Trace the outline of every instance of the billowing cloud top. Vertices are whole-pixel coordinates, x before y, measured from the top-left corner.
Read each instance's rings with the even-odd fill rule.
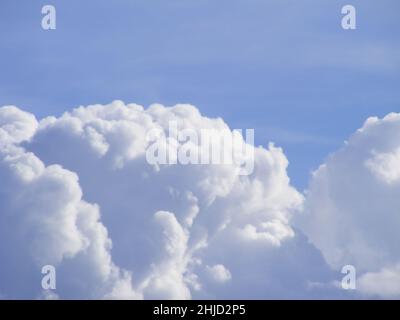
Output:
[[[303,229],[315,245],[319,248],[330,265],[336,269],[348,264],[354,265],[359,273],[358,290],[368,294],[390,297],[400,297],[400,253],[399,249],[400,237],[400,115],[392,113],[381,119],[369,118],[361,129],[351,136],[343,148],[334,154],[315,172],[308,192],[305,213],[301,223]]]
[[[370,283],[375,278],[398,278],[398,242],[399,216],[396,212],[399,189],[400,120],[398,115],[390,115],[383,120],[371,119],[349,141],[344,148],[334,155],[315,173],[305,203],[303,195],[292,187],[286,171],[288,162],[282,150],[271,143],[267,149],[250,145],[240,137],[235,137],[254,153],[254,169],[250,175],[240,175],[239,164],[150,164],[145,157],[149,146],[148,132],[155,130],[167,132],[171,122],[177,123],[179,130],[189,129],[196,132],[212,128],[214,133],[231,131],[222,119],[212,119],[202,116],[195,107],[188,105],[169,107],[154,105],[146,109],[138,105],[116,101],[110,104],[80,107],[59,117],[50,117],[37,121],[33,115],[11,106],[0,108],[0,257],[2,263],[0,275],[0,295],[9,298],[29,298],[52,297],[40,287],[41,267],[48,264],[55,266],[57,271],[57,297],[62,298],[161,298],[165,299],[216,298],[295,298],[339,296],[338,289],[330,285],[335,279],[334,273],[344,264],[353,263],[362,272],[361,289],[366,294],[400,294],[390,286],[376,287]],[[172,137],[159,136],[166,148],[175,150],[188,143]],[[297,215],[301,231],[293,227],[293,218]],[[305,232],[320,251],[310,244],[301,230]]]

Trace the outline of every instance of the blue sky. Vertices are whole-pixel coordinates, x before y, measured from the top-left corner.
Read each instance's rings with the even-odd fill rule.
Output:
[[[372,1],[368,0],[326,1],[207,0],[85,1],[40,1],[2,0],[0,4],[0,105],[15,105],[40,117],[59,114],[76,106],[97,103],[107,103],[116,99],[148,105],[155,102],[171,105],[178,103],[190,103],[197,106],[205,116],[220,116],[233,128],[256,128],[256,143],[265,145],[271,140],[283,148],[290,161],[289,174],[295,186],[301,189],[306,187],[310,170],[314,169],[371,115],[382,116],[390,112],[400,110],[400,42],[400,3],[396,0]],[[45,31],[41,29],[41,7],[46,4],[54,4],[57,10],[57,31]],[[346,31],[341,28],[341,7],[346,4],[353,4],[357,10],[357,31]]]

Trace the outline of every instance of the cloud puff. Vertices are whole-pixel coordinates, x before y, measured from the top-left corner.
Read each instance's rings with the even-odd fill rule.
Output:
[[[0,144],[3,145],[11,143],[18,143],[29,139],[35,132],[37,128],[38,124],[36,118],[31,114],[22,111],[14,106],[5,106],[0,108]]]
[[[218,264],[211,267],[207,266],[207,269],[210,275],[213,279],[214,280],[218,282],[225,282],[230,280],[232,276],[231,275],[230,271],[224,266],[220,264]]]
[[[111,242],[108,236],[107,231],[100,221],[100,215],[98,206],[85,202],[82,198],[82,194],[77,175],[57,165],[46,166],[33,154],[25,151],[21,148],[16,146],[9,146],[0,151],[0,200],[1,204],[0,227],[1,238],[0,253],[2,264],[1,283],[7,287],[1,289],[15,297],[31,298],[23,288],[31,283],[29,289],[40,288],[40,280],[33,286],[32,281],[36,281],[43,265],[50,264],[60,268],[60,283],[67,283],[72,280],[85,279],[87,288],[80,290],[81,297],[101,298],[104,292],[118,280],[120,271],[112,262],[110,254]],[[75,297],[67,293],[65,297]]]
[[[358,289],[362,291],[363,293],[377,297],[394,298],[400,298],[400,264],[393,266],[389,267],[385,267],[381,270],[377,272],[369,272],[362,275],[358,281]]]
[[[3,210],[1,218],[8,231],[0,235],[3,246],[0,252],[8,263],[10,275],[18,274],[10,269],[24,259],[29,262],[20,271],[24,277],[31,276],[33,282],[24,291],[24,283],[13,292],[7,284],[0,291],[11,296],[23,292],[35,293],[38,265],[52,263],[56,265],[59,279],[57,291],[58,297],[113,298],[196,298],[305,297],[310,294],[307,282],[321,281],[332,276],[318,252],[291,225],[292,216],[302,208],[303,196],[291,186],[286,170],[288,162],[282,150],[271,143],[267,149],[246,144],[241,136],[235,137],[254,152],[254,171],[249,175],[240,175],[240,164],[166,165],[149,164],[146,160],[146,151],[150,142],[146,138],[149,131],[155,129],[166,132],[171,121],[176,122],[180,130],[189,129],[198,132],[203,129],[213,129],[216,133],[232,130],[221,120],[203,117],[195,107],[188,105],[169,107],[154,105],[146,109],[138,105],[116,101],[110,104],[80,107],[59,117],[49,117],[37,122],[33,116],[13,108],[16,115],[3,121],[1,128],[9,137],[2,147],[3,162],[0,171],[3,180],[0,196]],[[15,257],[7,248],[12,243],[19,243],[24,249]],[[187,142],[168,137],[168,148],[177,148]],[[15,229],[21,232],[10,234]]]
[[[400,159],[399,155],[400,145],[400,114],[392,113],[382,119],[371,118],[366,121],[363,127],[350,137],[342,149],[331,155],[325,163],[314,173],[307,196],[305,213],[300,224],[302,229],[310,239],[321,251],[329,264],[336,269],[348,264],[354,265],[360,277],[359,290],[367,294],[394,295],[400,296],[400,292],[392,288],[400,288],[398,268],[400,257],[399,247],[400,239],[400,217],[398,208],[400,207]]]

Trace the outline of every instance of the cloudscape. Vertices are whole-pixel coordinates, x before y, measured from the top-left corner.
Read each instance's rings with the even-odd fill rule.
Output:
[[[386,0],[379,7],[372,1],[353,1],[348,7],[336,0],[323,7],[316,1],[181,1],[100,2],[95,7],[75,1],[54,1],[49,7],[39,1],[17,6],[13,0],[0,3],[0,221],[0,299],[400,299],[400,285],[400,82],[399,3]],[[13,18],[5,12],[16,12]]]

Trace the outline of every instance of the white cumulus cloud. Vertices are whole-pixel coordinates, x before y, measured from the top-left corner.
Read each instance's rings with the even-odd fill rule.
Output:
[[[13,107],[0,108],[2,137],[0,174],[1,178],[0,196],[2,229],[0,254],[7,263],[8,273],[2,273],[3,277],[11,276],[9,281],[1,282],[0,293],[11,296],[41,296],[39,267],[43,264],[54,264],[57,269],[57,298],[164,298],[168,299],[248,297],[246,288],[252,287],[252,297],[306,296],[308,280],[320,281],[329,274],[318,253],[301,235],[297,235],[290,222],[303,203],[303,196],[292,187],[286,171],[288,162],[282,150],[271,143],[268,148],[249,146],[254,153],[254,171],[249,175],[240,175],[239,164],[165,165],[148,164],[145,153],[150,141],[145,137],[149,131],[155,129],[167,132],[170,121],[176,122],[180,130],[188,129],[199,132],[203,129],[212,129],[215,133],[231,130],[222,119],[212,119],[202,116],[195,107],[188,105],[169,107],[154,105],[146,109],[138,105],[116,101],[108,105],[95,105],[77,108],[58,117],[50,117],[37,121],[34,116]],[[13,282],[21,275],[33,280],[13,287]],[[169,147],[176,148],[186,143],[169,137]],[[298,288],[297,293],[288,296],[289,288]],[[22,250],[9,250],[14,244]],[[316,260],[320,267],[309,267]],[[301,258],[305,252],[310,256],[306,259]],[[236,135],[242,144],[246,143],[241,137]]]
[[[304,214],[300,222],[300,226],[310,239],[323,254],[326,260],[334,269],[339,270],[342,266],[350,264],[355,266],[359,277],[358,290],[369,295],[393,296],[400,293],[396,288],[400,288],[398,267],[392,267],[400,263],[399,245],[400,241],[400,170],[400,114],[392,113],[382,119],[371,118],[366,121],[362,128],[352,135],[342,149],[331,155],[323,165],[314,173],[307,195]]]

